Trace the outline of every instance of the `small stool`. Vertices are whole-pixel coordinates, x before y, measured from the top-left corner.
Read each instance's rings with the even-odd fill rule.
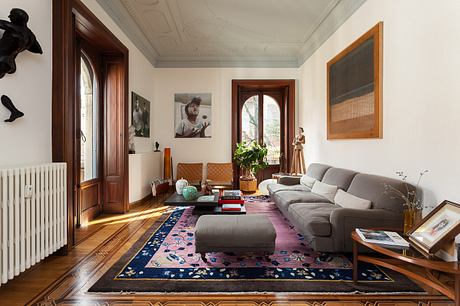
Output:
[[[255,215],[205,215],[200,217],[196,223],[195,236],[195,249],[196,253],[200,253],[204,262],[208,261],[204,255],[209,252],[257,253],[265,255],[269,261],[268,255],[273,254],[275,249],[276,232],[274,227],[270,220],[267,216],[254,214]]]

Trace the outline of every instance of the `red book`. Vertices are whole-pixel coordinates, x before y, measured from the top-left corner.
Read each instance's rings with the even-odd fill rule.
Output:
[[[219,205],[228,204],[237,204],[241,205],[244,204],[244,200],[243,199],[239,200],[225,200],[219,199],[218,202]]]

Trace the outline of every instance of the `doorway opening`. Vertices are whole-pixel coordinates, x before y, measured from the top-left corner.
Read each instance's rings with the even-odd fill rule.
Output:
[[[273,173],[288,171],[288,166],[290,162],[292,152],[291,143],[294,136],[295,87],[295,80],[233,80],[232,85],[232,157],[237,143],[244,142],[255,142],[265,145],[268,151],[267,159],[268,167],[260,171],[256,174],[256,178],[260,182],[271,177]],[[240,170],[234,163],[234,182],[239,182]]]
[[[102,213],[124,213],[128,211],[128,73],[128,50],[100,20],[79,0],[53,0],[53,104],[52,119],[53,161],[67,162],[68,243],[66,251],[76,244],[78,239],[76,229],[92,220]]]

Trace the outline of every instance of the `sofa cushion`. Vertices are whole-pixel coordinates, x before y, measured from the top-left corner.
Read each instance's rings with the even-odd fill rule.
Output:
[[[405,187],[402,181],[395,179],[374,175],[364,174],[357,174],[352,181],[347,192],[361,198],[370,200],[374,209],[383,209],[397,213],[402,215],[404,201],[385,192],[385,184],[391,185],[401,191],[405,193],[407,192]],[[409,190],[414,190],[413,186],[408,184]]]
[[[323,177],[326,172],[331,166],[323,164],[317,163],[314,163],[310,164],[306,172],[306,176],[307,174],[308,176],[316,179],[317,180],[322,180]]]
[[[303,175],[300,179],[300,184],[310,188],[310,190],[313,186],[316,180],[315,178],[310,177],[307,175]]]
[[[349,187],[351,182],[352,182],[353,178],[357,173],[356,171],[340,168],[330,167],[326,172],[323,177],[322,182],[330,185],[337,186],[338,188],[346,191]]]
[[[296,203],[289,206],[288,212],[290,220],[299,232],[304,233],[308,233],[312,236],[330,236],[332,231],[330,221],[330,216],[333,210],[340,209],[339,206],[328,203]]]
[[[317,180],[314,184],[311,192],[318,195],[322,196],[328,200],[330,203],[334,202],[334,198],[337,191],[337,186],[330,185]]]
[[[287,212],[288,208],[291,204],[301,202],[305,203],[309,203],[328,202],[327,199],[320,195],[314,194],[310,192],[294,191],[280,191],[274,194],[273,193],[273,198],[276,204],[282,211]]]
[[[359,209],[370,209],[372,205],[372,202],[368,200],[364,199],[358,197],[348,193],[340,189],[339,189],[336,194],[335,198],[334,199],[335,204],[336,204],[344,208]]]
[[[274,183],[276,184],[269,184],[267,187],[267,188],[271,194],[278,193],[276,192],[283,191],[304,191],[308,192],[312,189],[308,187],[303,185],[297,184],[299,185],[292,185],[292,186],[280,184]]]

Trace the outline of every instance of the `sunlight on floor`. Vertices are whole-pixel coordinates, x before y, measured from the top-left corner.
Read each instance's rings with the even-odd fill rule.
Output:
[[[155,208],[145,210],[138,212],[129,213],[121,215],[114,216],[110,216],[98,218],[81,226],[84,227],[100,224],[110,225],[111,224],[117,224],[129,222],[136,220],[140,220],[153,217],[159,217],[165,212],[169,210],[169,207],[161,207]]]

